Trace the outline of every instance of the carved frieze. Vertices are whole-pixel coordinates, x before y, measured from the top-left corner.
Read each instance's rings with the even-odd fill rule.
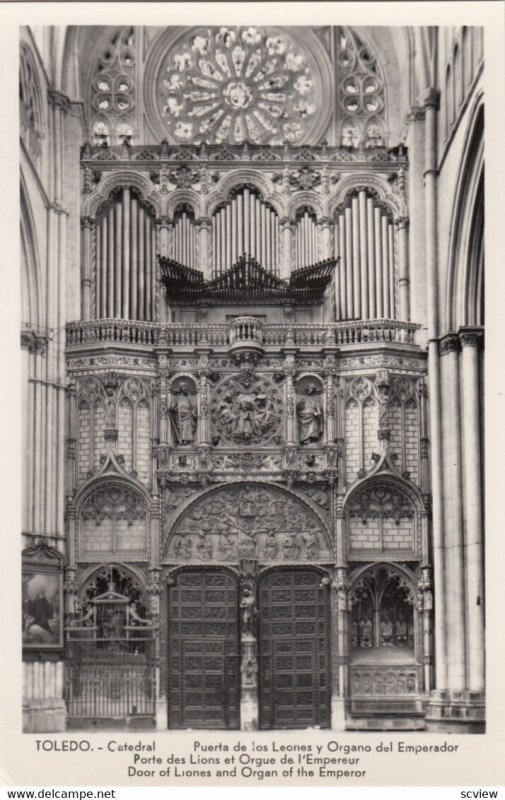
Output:
[[[326,560],[333,557],[323,526],[317,515],[298,498],[272,487],[259,487],[242,486],[222,488],[203,498],[188,509],[174,527],[168,543],[167,553],[169,560],[222,561],[235,561],[246,558],[270,561]]]

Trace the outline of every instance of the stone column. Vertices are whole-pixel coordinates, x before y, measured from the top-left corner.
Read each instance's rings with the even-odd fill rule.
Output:
[[[395,220],[395,224],[397,232],[398,260],[398,278],[399,316],[400,320],[405,321],[410,320],[410,284],[409,271],[408,248],[408,217],[401,217]]]
[[[447,688],[454,691],[462,691],[465,687],[465,611],[464,578],[461,453],[460,387],[459,378],[459,342],[457,336],[449,334],[440,341],[442,382],[444,400],[442,421],[443,426],[444,508],[444,519],[443,542],[446,560],[443,586],[446,600],[447,682]]]
[[[433,599],[431,577],[429,567],[423,567],[421,573],[421,577],[418,583],[418,593],[417,610],[420,616],[421,624],[423,655],[422,659],[424,680],[424,692],[429,693],[432,687],[432,637],[431,633],[433,606]]]
[[[445,562],[444,541],[444,474],[442,460],[442,429],[439,356],[437,339],[439,335],[438,288],[438,239],[437,178],[438,174],[437,155],[437,114],[440,94],[437,90],[430,88],[419,98],[420,112],[424,111],[425,125],[424,182],[425,216],[424,214],[428,329],[428,373],[429,387],[431,463],[433,494],[432,503],[433,525],[433,560],[435,584],[444,585]],[[446,688],[446,609],[443,591],[435,591],[435,616],[436,688],[442,690]]]
[[[462,428],[463,440],[464,512],[465,526],[464,530],[466,602],[465,609],[467,637],[467,688],[471,691],[483,692],[485,685],[484,595],[482,513],[482,480],[480,419],[482,410],[482,403],[480,395],[479,346],[480,331],[463,329],[460,333],[460,340],[462,347],[461,361],[462,395]]]

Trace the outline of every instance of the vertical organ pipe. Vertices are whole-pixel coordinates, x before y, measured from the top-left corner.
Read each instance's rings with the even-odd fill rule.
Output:
[[[149,320],[155,320],[156,316],[156,295],[157,297],[156,286],[157,275],[156,268],[156,258],[155,258],[157,247],[156,248],[157,240],[157,235],[156,226],[151,218],[150,222],[151,232],[151,261],[152,265],[151,274],[151,306]]]
[[[342,320],[348,318],[347,308],[346,285],[346,274],[345,270],[346,262],[345,237],[345,218],[343,214],[339,216],[338,230],[339,252],[340,259],[338,276],[339,276],[340,318]]]
[[[145,269],[146,269],[144,237],[144,225],[143,210],[139,204],[138,211],[138,256],[139,260],[138,269],[139,278],[138,295],[138,307],[139,319],[146,320],[145,309]]]
[[[365,190],[359,191],[359,219],[360,241],[360,271],[361,293],[361,316],[364,320],[369,318],[368,295],[368,258],[367,235],[367,200]]]
[[[361,317],[360,298],[360,275],[359,242],[359,213],[358,196],[352,197],[352,247],[353,269],[353,295],[354,317]]]
[[[377,317],[376,308],[375,266],[375,247],[374,224],[374,207],[372,198],[367,198],[367,239],[368,245],[367,249],[368,253],[368,308],[369,318],[373,319]]]
[[[145,301],[145,319],[150,319],[151,301],[151,270],[152,266],[151,245],[151,220],[147,214],[144,218],[145,222],[145,239],[146,261]]]
[[[111,319],[114,315],[114,208],[111,206],[108,211],[108,242],[107,265],[107,316]]]
[[[352,268],[353,264],[352,237],[352,229],[351,208],[347,207],[345,210],[345,236],[346,240],[345,244],[346,256],[346,279],[347,315],[348,319],[352,319],[356,316],[353,301],[353,281]]]
[[[122,206],[122,223],[123,227],[122,234],[122,270],[123,274],[122,299],[122,317],[126,319],[130,318],[129,299],[130,277],[130,244],[129,239],[130,217],[130,189],[123,189]]]
[[[390,302],[390,318],[395,318],[395,270],[394,247],[394,229],[393,224],[389,220],[388,231],[389,261],[389,280]]]
[[[115,317],[121,317],[121,285],[122,277],[121,273],[122,261],[122,251],[121,247],[122,243],[121,228],[121,204],[116,202],[115,209],[115,291],[113,315]]]
[[[135,320],[139,318],[137,301],[138,297],[138,254],[137,250],[138,242],[138,232],[137,228],[138,218],[138,202],[136,198],[132,196],[131,201],[131,270],[132,274],[131,293],[131,317]]]
[[[102,235],[103,220],[99,220],[101,221],[96,223],[94,232],[95,250],[94,276],[94,315],[96,319],[102,316],[101,308],[103,292],[102,290],[103,272],[103,260],[101,255]]]
[[[226,210],[226,232],[227,230],[226,239],[226,270],[231,266],[231,247],[232,241],[231,218],[231,205],[227,203]]]
[[[390,316],[389,303],[389,260],[388,237],[388,221],[387,217],[383,215],[382,218],[382,252],[383,274],[382,288],[383,296],[383,311],[384,317],[389,318]]]
[[[107,273],[108,265],[107,251],[108,239],[108,218],[105,214],[101,221],[100,231],[101,239],[100,253],[101,265],[101,296],[99,314],[102,318],[107,316],[107,295],[108,277]]]
[[[381,318],[384,317],[382,294],[382,236],[381,213],[379,208],[374,208],[375,245],[376,265],[375,285],[376,291],[376,310],[377,318]]]

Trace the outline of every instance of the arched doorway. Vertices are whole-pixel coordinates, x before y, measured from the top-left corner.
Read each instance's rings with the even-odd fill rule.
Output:
[[[328,589],[319,570],[307,567],[296,569],[273,569],[260,578],[258,588],[259,636],[259,726],[264,729],[283,728],[330,727],[330,661],[329,638],[330,625]]]
[[[217,568],[187,568],[177,572],[169,589],[168,640],[168,702],[169,728],[232,729],[239,727],[240,715],[238,580],[229,570]]]
[[[315,509],[297,495],[276,486],[257,483],[242,483],[210,489],[191,502],[167,526],[163,547],[164,562],[168,570],[167,657],[168,722],[170,728],[230,729],[330,727],[330,624],[327,570],[334,561],[332,543],[322,519]]]

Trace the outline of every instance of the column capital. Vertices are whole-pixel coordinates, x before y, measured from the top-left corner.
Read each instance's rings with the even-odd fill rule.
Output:
[[[81,227],[81,229],[92,229],[96,221],[94,217],[88,216],[83,216],[85,217],[81,217],[80,223]]]
[[[483,339],[484,334],[482,328],[461,328],[458,333],[459,340],[462,347],[478,347]]]
[[[445,355],[449,353],[456,352],[460,349],[460,345],[458,335],[454,333],[450,333],[442,337],[439,341],[439,350],[441,355]]]

